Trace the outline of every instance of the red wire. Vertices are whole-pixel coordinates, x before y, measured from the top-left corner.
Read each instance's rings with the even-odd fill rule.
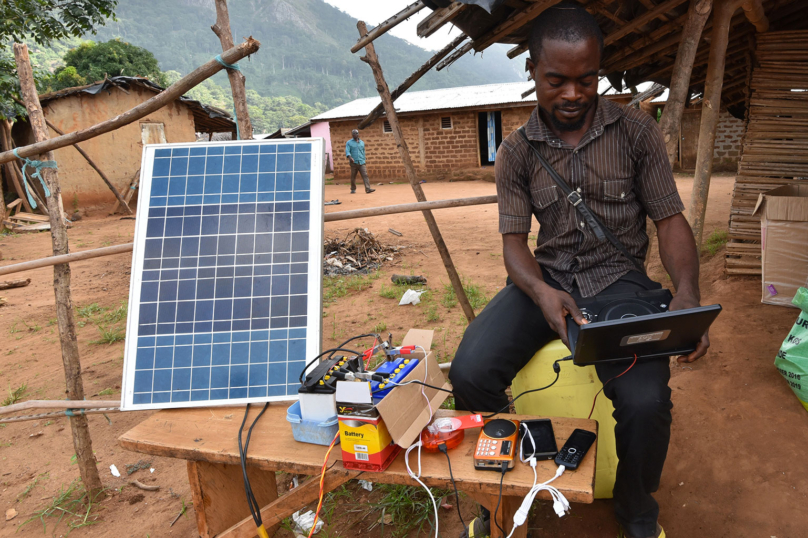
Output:
[[[637,360],[637,354],[634,355],[634,360],[630,366],[624,371],[618,375],[615,376],[606,381],[601,388],[596,394],[593,400],[593,404],[588,417],[586,418],[590,419],[594,411],[595,405],[598,397],[608,383],[615,379],[616,379],[624,375],[636,364]]]
[[[334,447],[336,442],[339,438],[339,432],[337,432],[328,449],[325,456],[321,472],[319,498],[318,504],[314,519],[308,538],[313,536],[321,509],[324,495],[324,481],[325,473],[329,457],[331,452]]]

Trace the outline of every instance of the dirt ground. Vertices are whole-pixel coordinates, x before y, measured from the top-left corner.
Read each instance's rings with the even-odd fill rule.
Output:
[[[672,439],[657,498],[661,506],[660,521],[670,537],[804,537],[808,519],[804,512],[808,466],[800,462],[808,445],[808,416],[772,365],[774,356],[796,317],[797,310],[760,304],[760,279],[723,276],[723,251],[702,257],[701,285],[703,304],[720,303],[725,308],[711,332],[712,347],[707,357],[687,367],[672,363],[673,415]],[[406,247],[391,265],[383,267],[377,279],[368,279],[363,289],[325,290],[334,299],[323,306],[324,347],[373,329],[390,331],[398,341],[410,327],[435,329],[434,347],[441,361],[451,359],[466,325],[458,306],[447,308],[441,300],[447,277],[421,215],[412,213],[327,224],[326,236],[344,235],[355,227],[366,227],[385,242]],[[72,536],[197,536],[184,461],[149,457],[150,466],[127,477],[126,466],[143,458],[118,447],[116,438],[147,417],[146,412],[91,415],[90,426],[101,475],[109,493],[91,512],[97,523],[72,530]],[[16,509],[15,519],[0,522],[0,536],[38,536],[44,532],[39,520],[17,527],[53,502],[54,496],[78,477],[69,428],[65,417],[4,425],[0,430],[0,510]],[[53,304],[52,269],[46,268],[20,275],[33,279],[30,287],[0,292],[9,302],[0,309],[0,399],[25,384],[23,399],[64,399],[64,385]],[[123,343],[92,343],[119,339],[122,325],[119,307],[128,298],[130,255],[123,254],[73,264],[73,297],[80,315],[79,343],[87,395],[94,399],[117,399],[120,395]],[[506,275],[502,260],[495,205],[438,210],[435,214],[459,272],[491,298],[503,285]],[[570,515],[559,520],[546,504],[538,504],[528,525],[533,536],[616,537],[611,501],[598,501],[591,505],[574,505]],[[111,217],[101,210],[91,211],[69,232],[73,251],[132,241],[134,221]],[[391,536],[391,525],[367,530],[378,517],[338,516],[350,507],[379,503],[379,487],[370,495],[352,485],[320,536]],[[408,184],[383,184],[371,195],[349,193],[347,184],[326,186],[326,200],[339,199],[342,205],[327,207],[328,212],[416,201]],[[393,272],[425,275],[433,298],[418,306],[399,307],[394,299],[381,296]],[[49,234],[0,237],[3,265],[47,256],[51,250]],[[706,234],[727,227],[733,176],[714,177],[708,206]],[[429,182],[423,186],[429,200],[494,194],[494,184],[483,181]],[[441,508],[441,536],[456,537],[461,527],[453,510]],[[161,486],[158,492],[142,491],[126,485],[126,477]],[[670,283],[654,252],[651,275],[666,285]],[[685,203],[690,199],[691,177],[676,177]],[[48,518],[46,534],[63,535],[70,529]],[[464,518],[470,520],[476,510],[468,498],[461,502]],[[108,469],[114,463],[124,476],[115,479]],[[400,238],[390,233],[388,227],[403,233]],[[185,506],[189,509],[170,527]],[[287,529],[276,536],[292,537]]]

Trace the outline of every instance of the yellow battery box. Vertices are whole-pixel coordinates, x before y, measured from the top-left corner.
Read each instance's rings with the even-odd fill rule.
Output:
[[[393,441],[383,420],[379,417],[365,417],[355,416],[339,416],[340,443],[342,450],[342,457],[344,468],[349,469],[377,472],[384,471],[401,450]]]

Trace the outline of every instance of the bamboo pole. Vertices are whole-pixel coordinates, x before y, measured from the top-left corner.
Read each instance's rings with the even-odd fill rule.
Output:
[[[78,401],[68,400],[30,400],[21,403],[0,407],[0,415],[4,415],[32,409],[85,409],[116,408],[120,406],[120,401],[82,400]]]
[[[387,120],[390,124],[408,178],[418,201],[425,202],[426,198],[417,177],[402,130],[397,118],[397,114],[374,47],[372,43],[368,43],[365,48],[366,56],[360,58],[370,66],[377,84],[377,89],[384,104]],[[427,209],[422,212],[445,267],[460,304],[469,322],[474,320],[475,314],[464,291],[461,281],[442,236],[437,223],[431,211]],[[357,27],[361,36],[367,34],[367,29],[364,21],[357,21]]]
[[[434,66],[459,45],[468,37],[464,34],[461,34],[448,45],[434,55],[425,63],[420,67],[395,89],[390,93],[394,102],[397,99]],[[379,103],[358,126],[358,129],[363,129],[369,126],[384,113],[383,103]]]
[[[372,42],[377,38],[382,35],[421,10],[425,7],[424,3],[420,0],[418,0],[401,11],[381,23],[368,33],[366,26],[364,34],[362,34],[356,44],[351,48],[351,52],[355,53]]]
[[[19,148],[17,153],[22,157],[30,157],[83,141],[117,129],[138,120],[176,100],[188,91],[224,68],[216,59],[211,59],[160,93],[122,114],[83,130],[71,132],[65,135],[52,138]],[[260,42],[250,37],[243,43],[221,54],[223,61],[232,64],[251,54],[255,53],[260,47]],[[0,164],[17,159],[11,151],[0,152]]]
[[[695,172],[688,219],[694,234],[697,247],[701,248],[706,207],[712,170],[715,140],[721,104],[721,97],[727,49],[729,40],[730,22],[733,14],[740,6],[743,0],[719,0],[713,11],[713,22],[707,71],[703,101]]]
[[[423,211],[427,209],[437,209],[496,203],[497,199],[496,195],[488,196],[423,202],[329,213],[324,215],[324,221],[328,222],[410,212]],[[0,267],[0,276],[21,272],[64,263],[69,263],[133,251],[133,243],[127,243],[113,246],[87,250],[58,256],[54,256]]]
[[[712,0],[701,0],[690,5],[687,16],[674,66],[669,95],[659,124],[665,141],[669,162],[672,167],[675,162],[678,152],[680,126],[685,102],[688,96],[693,65],[704,25],[712,9]]]
[[[236,115],[236,119],[239,129],[239,135],[242,140],[253,140],[253,130],[249,114],[246,98],[245,76],[239,70],[227,69]],[[228,10],[226,0],[215,0],[215,4],[217,17],[216,22],[211,28],[220,40],[223,52],[234,47]]]
[[[84,395],[70,286],[71,272],[69,264],[54,265],[54,286],[61,350],[65,370],[67,398],[71,400],[84,400]],[[36,142],[48,141],[48,128],[46,124],[35,85],[26,44],[15,43],[13,47],[21,90],[21,95],[28,111],[29,120]],[[73,442],[82,481],[86,489],[93,496],[102,491],[103,487],[99,476],[93,451],[88,422],[86,416],[79,415],[70,418]],[[67,233],[59,202],[60,196],[60,188],[57,170],[50,168],[43,168],[40,173],[52,193],[47,198],[50,217],[52,243],[54,255],[68,254],[69,250]],[[44,160],[52,160],[52,151],[44,155]]]

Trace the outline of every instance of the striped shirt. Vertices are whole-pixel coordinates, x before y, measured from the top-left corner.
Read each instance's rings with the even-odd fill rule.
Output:
[[[671,171],[662,135],[655,121],[645,112],[616,104],[599,96],[593,123],[575,148],[555,136],[539,117],[537,107],[524,127],[526,134],[546,159],[572,188],[579,191],[587,205],[639,261],[645,260],[648,243],[646,216],[657,221],[682,212],[684,208]],[[576,284],[585,298],[595,295],[636,267],[607,241],[600,243],[539,162],[522,137],[515,130],[502,143],[497,154],[495,171],[498,199],[500,234],[528,234],[534,214],[540,225],[534,257],[570,293]]]

